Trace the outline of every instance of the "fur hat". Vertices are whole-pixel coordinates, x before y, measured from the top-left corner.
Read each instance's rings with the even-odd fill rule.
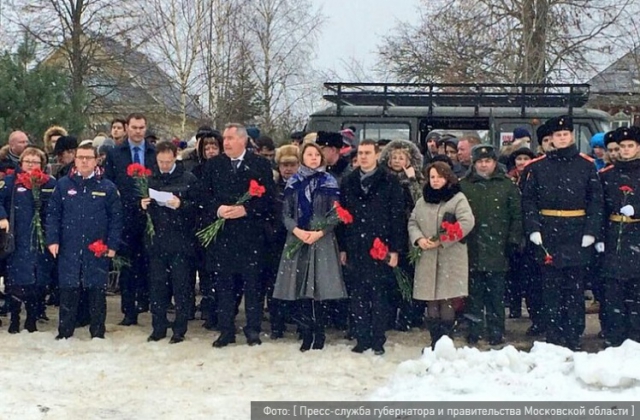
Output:
[[[617,143],[616,132],[616,130],[613,130],[608,132],[604,135],[604,139],[605,147],[606,147],[611,143]]]
[[[616,130],[614,136],[616,140],[616,143],[620,143],[621,141],[628,140],[637,141],[635,142],[640,143],[640,128],[633,126],[631,127],[621,127]]]
[[[538,142],[538,143],[542,143],[543,138],[549,136],[553,134],[550,130],[548,125],[545,123],[541,125],[536,129],[536,134]]]
[[[57,141],[54,148],[53,152],[54,156],[69,150],[74,150],[78,148],[78,142],[76,137],[70,136],[61,136]]]
[[[573,131],[574,127],[573,126],[573,119],[569,116],[560,116],[547,120],[546,124],[549,128],[551,134],[562,131]]]
[[[300,159],[299,158],[299,148],[295,145],[284,145],[276,149],[275,161],[277,164],[284,163],[299,163]]]
[[[341,133],[331,132],[319,131],[317,136],[316,143],[320,146],[334,147],[338,149],[342,148],[344,144],[343,137]]]

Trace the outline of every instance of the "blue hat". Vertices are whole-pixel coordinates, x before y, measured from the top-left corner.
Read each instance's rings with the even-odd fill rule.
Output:
[[[518,139],[526,137],[531,138],[531,135],[527,129],[522,127],[519,127],[514,129],[513,134],[513,139],[514,141]]]
[[[256,139],[259,137],[260,137],[260,131],[257,127],[253,126],[251,127],[247,127],[246,130],[247,133],[250,138],[255,140]]]
[[[604,148],[605,147],[605,143],[604,141],[605,137],[605,133],[604,132],[600,132],[593,135],[590,141],[590,144],[591,148],[596,148],[596,147],[600,148]]]

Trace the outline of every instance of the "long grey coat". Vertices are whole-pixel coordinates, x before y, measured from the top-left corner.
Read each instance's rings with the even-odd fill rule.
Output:
[[[284,300],[295,300],[309,298],[319,301],[347,298],[347,294],[342,275],[337,242],[334,232],[334,224],[323,230],[325,235],[311,246],[303,245],[291,258],[287,258],[284,251],[281,258],[273,295],[274,298]],[[284,199],[283,214],[283,221],[288,232],[284,250],[297,239],[292,233],[297,224],[299,210],[297,194],[287,194]],[[313,215],[311,226],[319,221],[324,220],[326,215],[333,206],[336,198],[321,194],[315,194],[313,200]]]
[[[440,247],[429,250],[423,250],[415,270],[413,296],[415,300],[429,301],[449,299],[468,295],[468,262],[467,245],[456,241],[454,242],[442,242]],[[459,192],[447,201],[436,204],[427,202],[422,197],[417,203],[411,215],[408,225],[409,236],[412,244],[422,237],[429,238],[437,235],[445,212],[453,213],[461,226],[464,236],[467,236],[474,226],[475,221],[472,211],[464,194]]]

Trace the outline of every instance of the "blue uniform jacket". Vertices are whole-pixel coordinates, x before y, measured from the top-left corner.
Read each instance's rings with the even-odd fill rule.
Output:
[[[48,205],[46,238],[47,245],[59,244],[58,264],[60,288],[78,288],[81,282],[87,288],[96,287],[105,288],[108,280],[109,257],[97,258],[87,247],[96,240],[103,240],[109,248],[117,251],[123,226],[122,207],[117,189],[114,183],[97,175],[84,180],[79,174],[72,174],[59,180]]]
[[[11,209],[12,191],[15,186],[16,190],[14,198],[14,220],[15,250],[7,259],[7,286],[46,285],[50,283],[51,275],[54,265],[53,258],[47,249],[42,253],[38,249],[35,235],[32,229],[32,221],[35,209],[35,204],[32,191],[21,185],[16,186],[16,174],[21,172],[19,168],[16,173],[4,178],[4,184],[0,190],[0,219],[9,219]],[[41,187],[40,199],[41,203],[40,216],[44,230],[47,204],[56,184],[56,180],[50,177],[49,181]]]

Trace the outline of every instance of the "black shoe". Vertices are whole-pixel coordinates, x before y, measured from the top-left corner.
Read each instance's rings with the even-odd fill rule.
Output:
[[[55,340],[58,340],[67,339],[71,337],[64,336],[60,334],[58,334],[55,338]]]
[[[25,321],[24,328],[30,333],[32,333],[38,331],[37,329],[36,322],[34,319],[28,319]]]
[[[105,339],[105,338],[104,334],[96,334],[91,336],[92,339]]]
[[[117,325],[126,326],[138,325],[138,323],[137,318],[132,318],[126,317]]]
[[[236,342],[235,334],[222,333],[218,338],[216,341],[214,341],[212,346],[216,348],[220,348],[225,347],[228,345]]]
[[[281,331],[273,331],[270,336],[271,339],[274,340],[282,339],[284,337],[284,333]]]
[[[381,345],[379,346],[375,346],[373,349],[375,355],[383,355],[385,354],[385,350],[383,346]]]
[[[262,342],[259,337],[259,333],[251,332],[246,334],[247,344],[250,346],[260,345],[263,343]]]
[[[8,329],[8,333],[11,334],[16,334],[20,332],[20,328],[19,323],[17,323],[11,322]]]
[[[173,335],[170,340],[169,343],[170,344],[174,344],[183,342],[185,340],[184,336],[180,335]]]
[[[313,341],[313,335],[311,331],[312,330],[306,330],[302,332],[302,343],[300,349],[301,352],[305,352],[311,349]]]
[[[326,337],[324,333],[320,334],[315,335],[313,344],[312,349],[317,350],[323,350],[326,338]]]
[[[504,341],[503,337],[493,337],[488,340],[489,345],[494,346],[504,344]]]
[[[351,349],[352,352],[357,353],[363,353],[369,349],[370,349],[370,346],[360,343],[359,342],[356,346]]]
[[[477,344],[479,340],[479,336],[478,336],[474,334],[470,334],[467,336],[467,340],[468,344]]]
[[[148,337],[147,341],[150,342],[156,342],[166,338],[166,332],[162,333],[158,333],[154,332]]]

